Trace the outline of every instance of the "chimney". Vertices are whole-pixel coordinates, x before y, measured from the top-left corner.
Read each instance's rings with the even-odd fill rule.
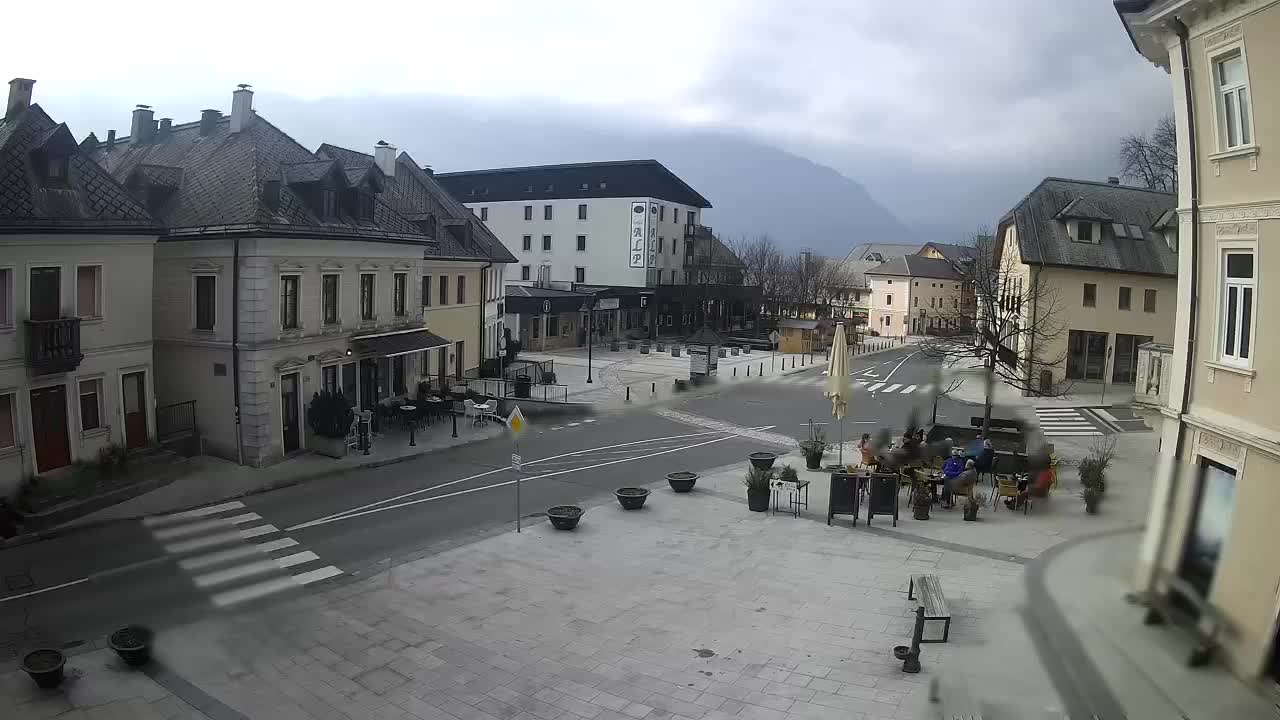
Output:
[[[109,129],[107,136],[107,145],[109,150],[113,146],[116,140],[116,129]]]
[[[32,90],[35,80],[20,78],[14,78],[9,83],[10,88],[3,118],[8,119],[30,106],[32,95]]]
[[[201,111],[199,130],[199,136],[209,136],[213,131],[214,125],[221,117],[220,111],[216,109],[205,109]]]
[[[379,168],[387,177],[395,177],[395,169],[396,147],[389,144],[385,140],[380,140],[375,146],[374,156],[375,162]]]
[[[431,166],[427,165],[422,167],[422,171],[429,176],[434,176],[434,170]]]
[[[233,98],[230,125],[230,132],[234,134],[240,132],[247,127],[253,116],[252,101],[253,93],[249,84],[239,84],[237,90],[233,92]]]
[[[1111,185],[1119,185],[1120,182],[1118,177],[1114,176],[1109,176],[1107,179],[1107,183]]]
[[[132,114],[130,140],[132,144],[148,142],[154,133],[155,123],[153,119],[154,113],[149,105],[138,104]]]
[[[172,124],[172,118],[160,118],[157,136],[157,138],[164,138],[168,136],[171,130]]]

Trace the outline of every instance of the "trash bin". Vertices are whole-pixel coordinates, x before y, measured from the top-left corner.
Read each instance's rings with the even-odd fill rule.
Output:
[[[514,391],[517,398],[527,399],[531,397],[531,391],[532,381],[530,375],[517,375],[515,379]]]

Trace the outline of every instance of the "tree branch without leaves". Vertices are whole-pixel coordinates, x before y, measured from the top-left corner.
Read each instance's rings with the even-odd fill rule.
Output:
[[[1171,192],[1177,192],[1177,160],[1176,127],[1172,115],[1165,115],[1159,120],[1149,136],[1141,133],[1128,135],[1121,139],[1119,158],[1122,164],[1121,177],[1150,189]]]

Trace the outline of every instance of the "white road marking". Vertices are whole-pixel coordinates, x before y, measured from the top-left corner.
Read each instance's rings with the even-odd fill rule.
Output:
[[[250,577],[280,570],[319,559],[315,553],[310,551],[304,551],[280,558],[263,560],[244,564],[194,577],[196,587],[205,588],[228,583]]]
[[[886,384],[882,382],[879,382],[874,384],[867,387],[867,391],[874,392]]]
[[[254,520],[260,520],[261,516],[251,512],[228,518],[222,518],[192,523],[169,528],[165,528],[153,531],[153,534],[157,540],[164,541],[197,534],[213,530],[231,527]]]
[[[297,575],[279,577],[213,595],[211,600],[215,606],[224,607],[268,596],[275,593],[307,585],[343,574],[341,570],[333,566],[328,566]]]
[[[306,527],[344,515],[374,507],[382,504],[394,502],[437,489],[495,474],[508,471],[509,467],[501,467],[437,485],[408,492],[389,498],[366,504],[349,510],[336,513],[312,521],[287,528],[288,531]],[[532,465],[588,453],[596,453],[600,451],[652,442],[666,442],[672,440],[716,434],[724,431],[714,430],[669,436],[609,445],[588,449],[569,452],[525,462],[524,467]]]
[[[165,515],[155,516],[143,518],[142,523],[145,527],[149,527],[202,517],[235,509],[241,509],[245,507],[242,502],[236,501]]]
[[[898,388],[903,386],[895,383],[888,386],[883,389],[883,392],[890,393],[896,392]]]
[[[401,503],[359,511],[354,511],[307,522],[286,529],[290,531],[312,527],[384,511],[402,508],[422,503],[440,500],[481,491],[507,486],[516,483],[515,479],[502,482],[441,495],[415,499]],[[523,478],[522,482],[561,475],[569,473],[599,468],[640,459],[645,459],[683,450],[691,449],[740,437],[734,434],[727,434],[722,437],[690,445],[634,457],[627,457],[578,468],[571,468]],[[422,490],[436,489],[463,481],[459,480]],[[721,430],[711,434],[721,434]]]
[[[268,525],[257,526],[250,529],[239,531],[240,536],[244,539],[250,539],[279,531],[274,525],[266,524]]]
[[[221,533],[169,544],[162,546],[167,554],[181,554],[205,549],[246,539],[250,539],[279,531],[274,525],[266,524],[244,530]]]
[[[342,574],[341,570],[333,566],[327,566],[318,569],[292,576],[292,579],[299,584],[306,585],[336,576]]]
[[[907,385],[901,392],[901,394],[909,394],[913,392],[917,389],[917,385]]]
[[[1066,437],[1079,436],[1101,436],[1105,433],[1096,430],[1091,432],[1077,431],[1058,431],[1054,432],[1050,431],[1043,431],[1046,436]]]
[[[246,545],[226,550],[210,553],[181,560],[178,564],[183,569],[189,571],[197,570],[231,561],[254,556],[297,545],[297,541],[290,538],[283,538],[267,543],[252,545]]]
[[[80,584],[88,581],[90,577],[85,577],[57,585],[3,598],[0,598],[0,603],[6,602],[36,595]]]
[[[904,356],[885,377],[884,380],[889,381],[902,365],[917,354],[920,352],[916,351]]]
[[[859,387],[864,387],[868,385],[868,381],[860,380],[855,382],[855,385]]]

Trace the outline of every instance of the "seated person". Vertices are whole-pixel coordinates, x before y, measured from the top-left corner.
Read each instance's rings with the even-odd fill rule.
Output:
[[[953,451],[953,455],[949,456],[943,465],[942,470],[943,476],[948,479],[958,477],[963,471],[965,467],[965,460],[960,455],[959,451]]]
[[[954,477],[947,477],[944,482],[944,487],[952,494],[968,495],[971,489],[977,482],[977,473],[973,459],[965,460],[965,466],[964,470]]]
[[[975,439],[966,446],[965,452],[965,456],[974,459],[978,458],[984,448],[984,438],[982,434],[978,433]]]

